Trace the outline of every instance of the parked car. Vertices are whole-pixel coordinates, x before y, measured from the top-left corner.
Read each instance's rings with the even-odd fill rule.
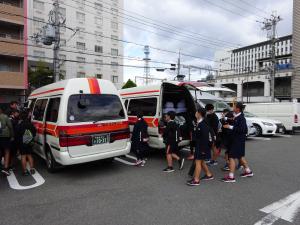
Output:
[[[256,130],[255,135],[255,136],[270,135],[274,135],[277,133],[283,133],[285,132],[285,128],[281,122],[279,121],[269,119],[265,118],[258,117],[258,116],[252,113],[245,111],[244,113],[246,120],[252,122],[252,123]]]
[[[300,130],[300,124],[299,120],[300,112],[300,103],[290,102],[283,102],[277,103],[254,103],[246,104],[246,110],[260,117],[276,120],[280,121],[280,123],[276,125],[280,127],[282,123],[286,131],[288,131],[293,132],[297,130]]]

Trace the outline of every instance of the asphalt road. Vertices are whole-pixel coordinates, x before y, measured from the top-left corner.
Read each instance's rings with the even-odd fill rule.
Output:
[[[253,225],[268,215],[260,210],[264,207],[300,190],[300,162],[300,135],[259,139],[252,139],[247,142],[247,158],[255,174],[254,178],[238,178],[236,184],[228,184],[218,181],[224,175],[220,169],[224,162],[220,159],[220,165],[213,167],[212,171],[217,179],[213,181],[202,182],[201,186],[195,187],[186,186],[187,174],[191,162],[187,162],[183,170],[168,174],[161,172],[166,167],[162,152],[152,152],[147,163],[144,168],[138,168],[116,161],[112,163],[98,162],[65,168],[56,174],[49,174],[46,170],[43,161],[39,159],[36,160],[36,166],[38,171],[45,180],[44,184],[35,188],[27,190],[14,190],[10,187],[6,178],[0,177],[0,225],[75,225],[79,224],[90,225],[102,224],[125,225],[137,224],[156,225],[197,225]],[[20,170],[15,173],[20,185],[26,186],[34,183],[34,179],[30,177],[21,177]],[[294,217],[292,223],[279,218],[273,225],[300,224],[300,210]],[[123,159],[132,162],[128,157]]]

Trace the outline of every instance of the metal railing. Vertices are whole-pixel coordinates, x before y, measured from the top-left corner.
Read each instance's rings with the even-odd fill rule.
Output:
[[[0,0],[0,4],[3,4],[12,6],[20,8],[22,8],[22,6],[21,2],[16,3],[14,2],[8,1]]]
[[[8,34],[4,33],[0,33],[0,38],[4,38],[18,40],[23,40],[23,36],[21,35]]]

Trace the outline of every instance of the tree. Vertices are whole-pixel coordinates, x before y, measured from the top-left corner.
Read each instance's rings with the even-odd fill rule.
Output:
[[[53,70],[50,70],[46,62],[40,61],[37,64],[35,71],[34,69],[33,71],[30,67],[28,71],[29,82],[31,90],[37,89],[38,88],[49,84],[53,82]]]
[[[129,79],[122,88],[122,89],[133,88],[133,87],[137,87],[137,85],[130,79]]]

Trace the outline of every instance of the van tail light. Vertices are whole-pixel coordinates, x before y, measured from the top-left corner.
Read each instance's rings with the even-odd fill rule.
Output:
[[[59,138],[59,142],[61,147],[66,147],[79,146],[84,145],[91,146],[92,144],[92,137],[90,136],[73,136],[75,137],[69,136],[60,136]]]
[[[298,123],[298,115],[296,113],[294,116],[294,123]]]
[[[115,141],[127,139],[131,138],[130,137],[130,131],[131,130],[127,129],[126,130],[118,132],[112,133],[110,135],[110,143],[113,143]]]

